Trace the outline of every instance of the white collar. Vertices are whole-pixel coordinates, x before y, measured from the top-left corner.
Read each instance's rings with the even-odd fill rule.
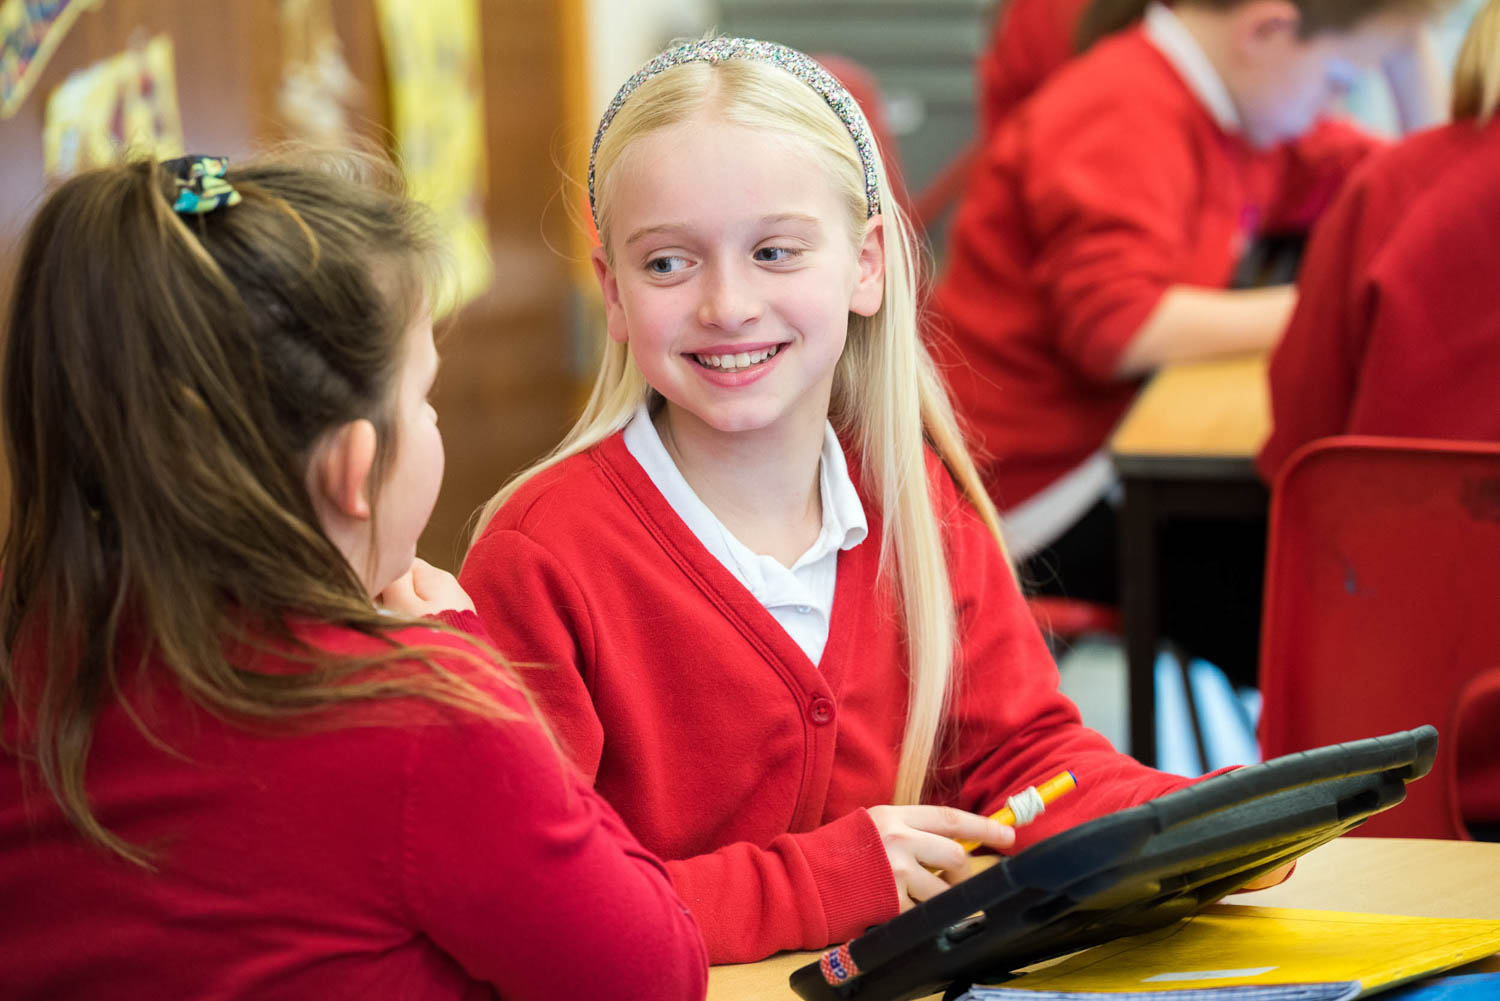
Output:
[[[670,456],[654,426],[647,406],[643,401],[625,429],[623,438],[628,450],[689,529],[719,561],[732,568],[754,562],[756,556],[733,535],[693,491]],[[822,503],[822,527],[818,538],[792,569],[837,550],[849,550],[863,541],[869,533],[863,505],[849,475],[845,455],[830,423],[825,423],[819,478]]]
[[[1145,35],[1174,68],[1202,104],[1226,132],[1240,132],[1242,125],[1239,113],[1231,95],[1221,76],[1196,39],[1171,10],[1160,2],[1152,2],[1144,16]]]

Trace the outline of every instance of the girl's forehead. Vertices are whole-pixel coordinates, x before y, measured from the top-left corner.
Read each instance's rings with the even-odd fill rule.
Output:
[[[842,216],[846,212],[826,154],[821,154],[813,143],[795,135],[742,125],[702,115],[645,134],[625,148],[601,186],[600,200],[617,223],[625,217],[679,213],[723,215],[800,212],[812,215]]]

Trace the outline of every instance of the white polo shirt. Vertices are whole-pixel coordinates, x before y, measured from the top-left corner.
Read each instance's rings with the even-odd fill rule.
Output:
[[[828,637],[835,590],[838,553],[860,544],[868,536],[868,525],[861,501],[850,479],[843,451],[830,423],[826,424],[818,474],[823,524],[816,540],[789,568],[770,556],[755,553],[734,537],[687,483],[660,439],[644,403],[624,430],[624,444],[669,504],[709,552],[763,605],[815,665],[819,662]]]

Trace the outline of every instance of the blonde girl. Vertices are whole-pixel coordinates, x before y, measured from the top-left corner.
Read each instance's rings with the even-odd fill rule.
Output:
[[[1025,787],[1071,766],[1089,792],[1026,830],[1028,839],[1180,785],[1115,753],[1057,692],[1055,671],[1009,575],[994,516],[917,331],[915,251],[862,114],[847,93],[807,56],[771,43],[723,37],[668,49],[626,82],[601,121],[589,180],[602,245],[593,256],[606,307],[609,342],[585,413],[555,453],[506,484],[485,508],[461,577],[501,649],[517,660],[544,666],[527,676],[566,748],[646,844],[667,859],[674,883],[703,926],[712,962],[736,962],[841,940],[943,889],[966,870],[958,838],[1009,849],[1015,833],[982,816]]]
[[[438,247],[426,213],[405,198],[391,169],[361,158],[281,158],[229,168],[222,158],[195,157],[106,168],[70,179],[44,202],[28,233],[4,334],[4,427],[11,500],[0,581],[0,975],[6,998],[327,997],[702,998],[706,981],[701,938],[656,863],[560,757],[520,691],[488,653],[469,601],[452,577],[413,558],[441,478],[444,451],[428,396],[438,365],[425,300]]]

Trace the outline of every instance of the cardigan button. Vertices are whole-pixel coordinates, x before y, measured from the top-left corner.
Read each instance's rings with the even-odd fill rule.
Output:
[[[835,707],[833,701],[825,697],[820,697],[813,700],[809,707],[809,717],[814,724],[825,725],[833,720]]]

